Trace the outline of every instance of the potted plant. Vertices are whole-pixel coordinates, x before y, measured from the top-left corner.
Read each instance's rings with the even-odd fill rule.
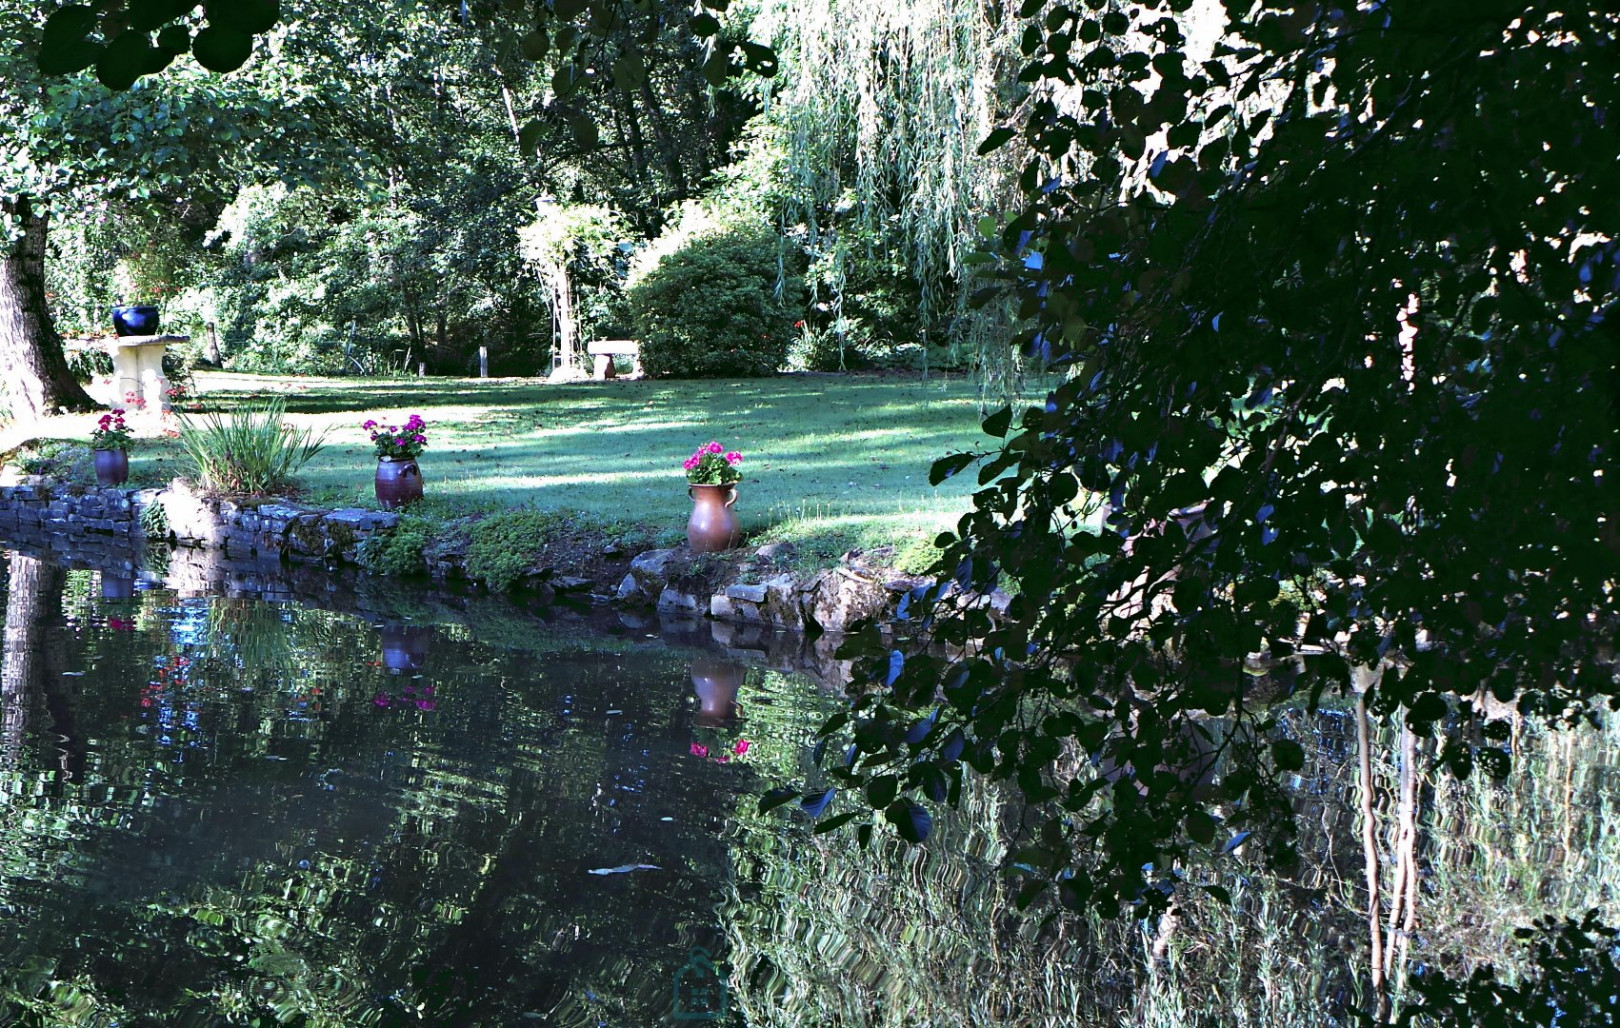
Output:
[[[697,449],[683,464],[689,483],[688,492],[694,503],[687,530],[689,545],[694,552],[705,553],[722,551],[736,544],[740,534],[738,521],[734,509],[736,498],[736,485],[743,477],[738,467],[743,459],[739,451],[726,451],[720,443],[712,441]]]
[[[154,336],[159,334],[160,318],[159,308],[154,303],[128,302],[127,297],[153,297],[164,291],[164,283],[168,277],[160,261],[149,254],[136,254],[119,259],[113,271],[113,284],[118,301],[111,311],[114,332],[118,337],[135,336]]]
[[[367,420],[362,427],[369,431],[378,461],[375,477],[375,495],[384,509],[394,509],[422,498],[423,492],[422,478],[416,458],[427,445],[426,422],[414,413],[403,425],[382,424],[374,420]]]
[[[104,487],[121,485],[127,480],[129,467],[128,452],[134,439],[125,421],[123,408],[115,408],[100,418],[97,428],[92,432],[91,443],[94,454],[94,464],[98,483]]]

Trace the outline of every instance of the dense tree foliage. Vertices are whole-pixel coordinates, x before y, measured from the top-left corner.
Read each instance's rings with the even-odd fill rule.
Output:
[[[1301,764],[1298,743],[1273,736],[1272,701],[1354,690],[1372,712],[1445,739],[1440,760],[1458,773],[1507,771],[1501,703],[1525,714],[1581,718],[1615,699],[1615,468],[1620,252],[1614,240],[1615,163],[1593,161],[1591,148],[1616,104],[1620,19],[1597,4],[1555,11],[1519,4],[1375,5],[1359,9],[1228,3],[1226,35],[1202,55],[1192,50],[1175,2],[1077,10],[1030,0],[1023,79],[1051,87],[1023,121],[991,134],[986,149],[1020,135],[1040,152],[1022,173],[1029,198],[1001,233],[1002,254],[1031,327],[1021,344],[1074,374],[1039,407],[1001,411],[985,423],[1001,449],[941,460],[935,476],[977,472],[984,487],[958,531],[943,538],[946,585],[914,594],[891,646],[869,637],[876,687],[827,728],[849,744],[829,772],[857,809],[817,791],[805,799],[812,812],[843,822],[869,804],[913,837],[927,831],[921,797],[953,797],[965,767],[1010,780],[1041,824],[1021,855],[1026,903],[1051,888],[1069,909],[1161,909],[1188,875],[1188,859],[1255,839],[1279,869],[1296,862],[1289,809],[1273,782]],[[970,600],[1001,581],[1013,595],[1004,619]],[[1249,672],[1301,656],[1301,671],[1269,686]],[[908,643],[946,643],[966,656],[943,660]],[[1102,500],[1101,531],[1086,520],[1094,497]]]

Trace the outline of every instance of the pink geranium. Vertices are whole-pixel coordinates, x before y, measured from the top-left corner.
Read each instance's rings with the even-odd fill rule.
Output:
[[[363,422],[361,427],[369,433],[377,458],[407,459],[417,457],[427,445],[425,430],[428,424],[418,415],[414,414],[402,425],[385,424],[372,419]]]
[[[716,440],[701,446],[682,463],[690,483],[702,485],[729,485],[741,481],[742,475],[738,467],[742,461],[742,454],[737,451],[728,451]]]

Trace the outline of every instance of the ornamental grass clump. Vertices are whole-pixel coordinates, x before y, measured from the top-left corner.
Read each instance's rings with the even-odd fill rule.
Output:
[[[727,485],[739,482],[742,478],[739,466],[743,458],[738,451],[725,451],[723,446],[715,440],[700,447],[683,463],[689,482],[698,485]]]
[[[412,414],[403,425],[382,424],[375,420],[368,420],[360,426],[368,431],[378,459],[412,459],[420,455],[427,445],[426,429],[428,424],[417,414]]]
[[[294,476],[324,445],[326,432],[316,433],[313,428],[297,429],[285,423],[285,403],[275,399],[257,410],[249,410],[226,417],[215,414],[198,421],[180,415],[180,444],[196,470],[200,486],[206,491],[234,495],[264,495],[284,491],[290,487]]]
[[[91,444],[93,449],[126,452],[132,447],[133,436],[124,419],[125,409],[115,408],[100,417],[97,428],[92,431]]]

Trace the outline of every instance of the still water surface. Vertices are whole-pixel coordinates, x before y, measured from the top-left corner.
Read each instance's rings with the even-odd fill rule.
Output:
[[[700,948],[726,973],[723,908],[729,893],[735,809],[759,794],[759,761],[780,759],[832,702],[805,679],[753,670],[714,652],[668,646],[641,626],[603,633],[575,625],[525,649],[481,644],[457,626],[371,623],[352,615],[252,600],[188,598],[11,554],[8,560],[0,776],[0,1021],[31,1015],[48,1023],[269,1023],[302,1015],[323,1024],[660,1024],[676,1012],[678,974],[687,1013],[718,1014],[716,981],[692,955]],[[742,1023],[737,1012],[705,1023]]]
[[[865,850],[846,831],[813,837],[797,813],[757,813],[757,795],[776,783],[813,781],[813,730],[840,702],[835,682],[788,673],[779,653],[720,648],[706,628],[479,601],[319,589],[296,603],[190,595],[6,553],[0,716],[0,1025],[348,1025],[779,1026],[1139,1025],[1144,1027],[1350,1025],[1367,976],[1359,781],[1343,698],[1314,711],[1278,709],[1279,729],[1304,745],[1307,767],[1293,779],[1302,867],[1280,879],[1240,846],[1186,873],[1230,892],[1230,906],[1189,889],[1172,935],[1139,923],[1019,915],[1012,907],[1003,870],[1016,861],[1019,813],[995,787],[970,779],[959,811],[941,812],[928,846],[907,848],[884,832]],[[1457,780],[1432,771],[1432,740],[1418,743],[1421,900],[1408,947],[1413,967],[1498,965],[1509,979],[1523,966],[1510,931],[1543,915],[1620,914],[1620,729],[1555,730],[1515,721],[1513,778]],[[1393,720],[1374,733],[1377,827],[1387,858],[1394,844],[1401,747]]]

